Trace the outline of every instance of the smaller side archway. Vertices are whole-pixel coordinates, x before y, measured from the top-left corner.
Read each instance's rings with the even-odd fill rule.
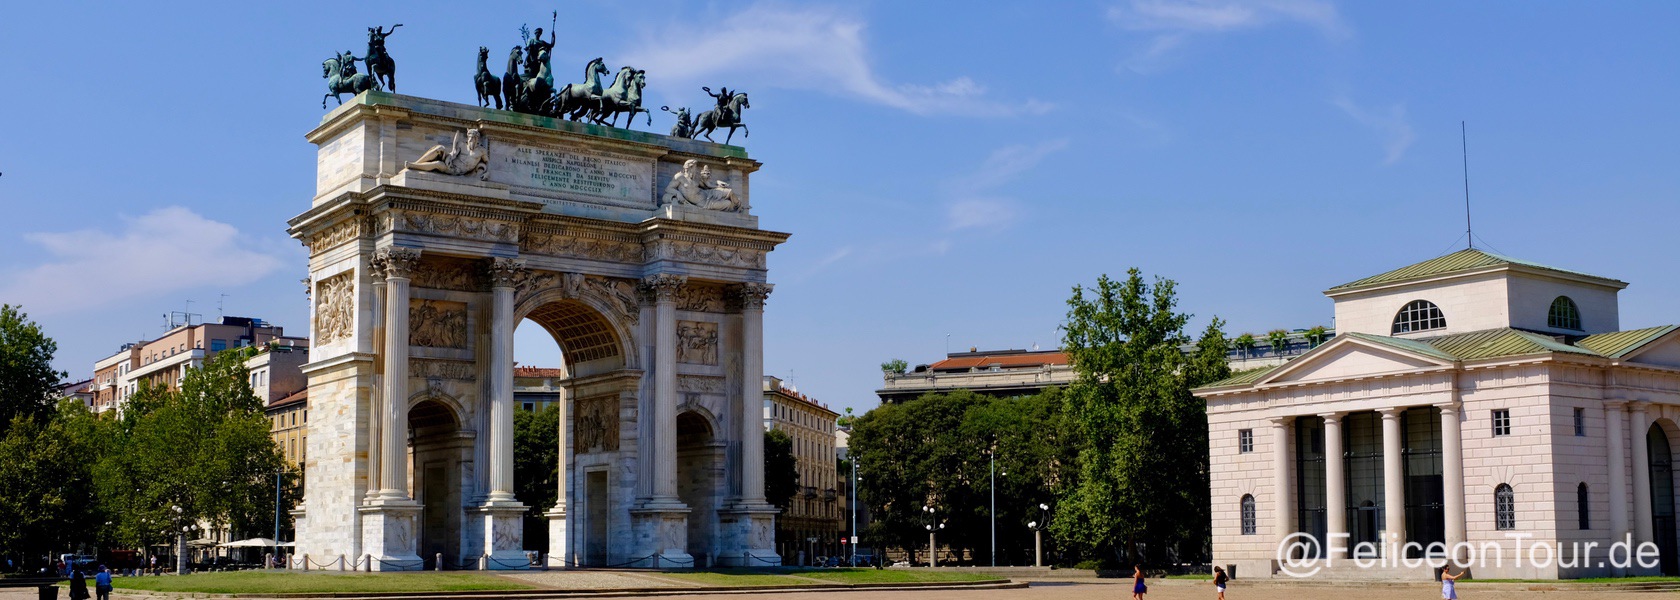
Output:
[[[472,461],[475,435],[461,426],[465,419],[458,401],[445,395],[426,393],[411,399],[408,415],[409,488],[422,508],[416,532],[419,552],[428,569],[437,568],[437,556],[443,556],[443,568],[450,568],[462,562],[462,541],[466,533],[464,489],[468,489],[464,465]]]
[[[695,407],[679,413],[676,420],[678,497],[691,511],[687,520],[687,552],[696,559],[697,566],[704,556],[709,561],[721,547],[720,532],[717,499],[725,496],[725,444],[718,434],[720,425],[715,418],[702,408]]]

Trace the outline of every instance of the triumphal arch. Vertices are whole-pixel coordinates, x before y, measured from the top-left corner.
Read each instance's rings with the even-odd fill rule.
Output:
[[[447,567],[525,568],[522,516],[530,510],[513,495],[513,331],[527,318],[550,332],[561,347],[568,376],[561,404],[559,502],[541,509],[550,529],[547,559],[554,566],[774,565],[774,508],[764,500],[762,457],[762,311],[768,293],[766,257],[788,235],[760,229],[750,207],[750,175],[760,166],[739,147],[372,91],[329,113],[307,139],[318,146],[317,191],[310,209],[290,221],[290,233],[308,246],[312,323],[305,500],[297,511],[297,551],[316,565],[343,563],[381,571]]]

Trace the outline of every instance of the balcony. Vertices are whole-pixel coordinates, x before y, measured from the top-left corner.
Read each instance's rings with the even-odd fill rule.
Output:
[[[823,491],[823,497],[825,501],[832,502],[836,501],[838,497],[838,491],[834,488],[828,488]]]

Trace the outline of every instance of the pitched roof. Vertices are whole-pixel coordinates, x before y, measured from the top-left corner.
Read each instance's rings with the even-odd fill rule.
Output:
[[[1194,389],[1213,388],[1249,384],[1255,382],[1283,365],[1275,365],[1268,367],[1260,367],[1235,373],[1230,377],[1200,386]]]
[[[1036,352],[1020,352],[958,356],[945,359],[928,366],[932,370],[951,370],[956,369],[965,370],[976,367],[983,367],[996,364],[1003,368],[1028,367],[1047,365],[1066,365],[1070,363],[1067,353],[1059,351],[1038,351]]]
[[[1447,361],[1458,360],[1455,356],[1432,345],[1423,340],[1409,339],[1351,332],[1343,335],[1348,337],[1387,346],[1404,351],[1420,354]]]
[[[1621,358],[1650,342],[1680,328],[1680,325],[1667,325],[1642,329],[1591,335],[1576,342],[1578,346],[1610,358]]]
[[[1375,285],[1395,283],[1424,279],[1437,276],[1492,267],[1509,266],[1518,266],[1595,279],[1626,285],[1620,281],[1580,272],[1567,270],[1490,253],[1477,249],[1467,249],[1456,252],[1330,288],[1327,292],[1336,292]]]
[[[1421,340],[1461,360],[1472,360],[1540,354],[1552,352],[1596,356],[1591,350],[1572,346],[1548,336],[1510,328],[1499,328],[1428,338]]]

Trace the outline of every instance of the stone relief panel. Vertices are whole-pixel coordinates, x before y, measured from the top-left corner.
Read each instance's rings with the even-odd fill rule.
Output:
[[[483,270],[476,262],[466,260],[428,257],[422,260],[414,272],[411,284],[416,287],[445,290],[476,292],[484,289]]]
[[[614,396],[600,396],[575,400],[574,433],[574,452],[578,453],[618,451],[619,447],[619,420],[618,399]]]
[[[672,260],[725,266],[729,267],[762,269],[766,268],[766,255],[764,251],[747,248],[731,247],[677,240],[661,240],[647,244],[646,251],[648,260]]]
[[[722,377],[687,375],[680,375],[677,382],[679,391],[689,393],[720,395],[725,394],[726,380]]]
[[[305,245],[309,248],[312,255],[360,237],[371,229],[366,218],[354,217],[340,222],[315,233],[308,238]]]
[[[676,294],[676,308],[680,310],[698,312],[722,312],[724,308],[723,290],[719,287],[696,284],[691,283],[680,288]]]
[[[318,284],[319,291],[316,297],[316,339],[321,343],[330,343],[352,337],[354,330],[354,272],[347,271],[321,280]]]
[[[692,364],[713,365],[718,364],[718,347],[719,339],[717,323],[678,320],[677,325],[677,362]]]
[[[639,263],[643,261],[643,248],[639,242],[595,238],[572,234],[551,235],[547,234],[527,235],[521,242],[521,252],[529,254],[619,262]]]
[[[445,379],[469,381],[476,380],[477,370],[475,364],[467,361],[463,361],[417,358],[411,358],[409,362],[409,370],[411,377],[416,377],[430,379]]]
[[[381,214],[380,230],[428,234],[494,242],[517,242],[518,232],[515,226],[507,222],[471,216],[392,210]]]
[[[635,283],[627,280],[575,273],[564,273],[531,270],[522,272],[515,277],[515,305],[519,304],[533,295],[560,286],[563,297],[575,299],[589,297],[610,308],[611,312],[608,316],[628,326],[634,326],[639,322],[640,308]]]
[[[414,346],[463,349],[467,347],[468,333],[467,304],[459,302],[423,299],[411,299],[409,311],[409,344]]]

